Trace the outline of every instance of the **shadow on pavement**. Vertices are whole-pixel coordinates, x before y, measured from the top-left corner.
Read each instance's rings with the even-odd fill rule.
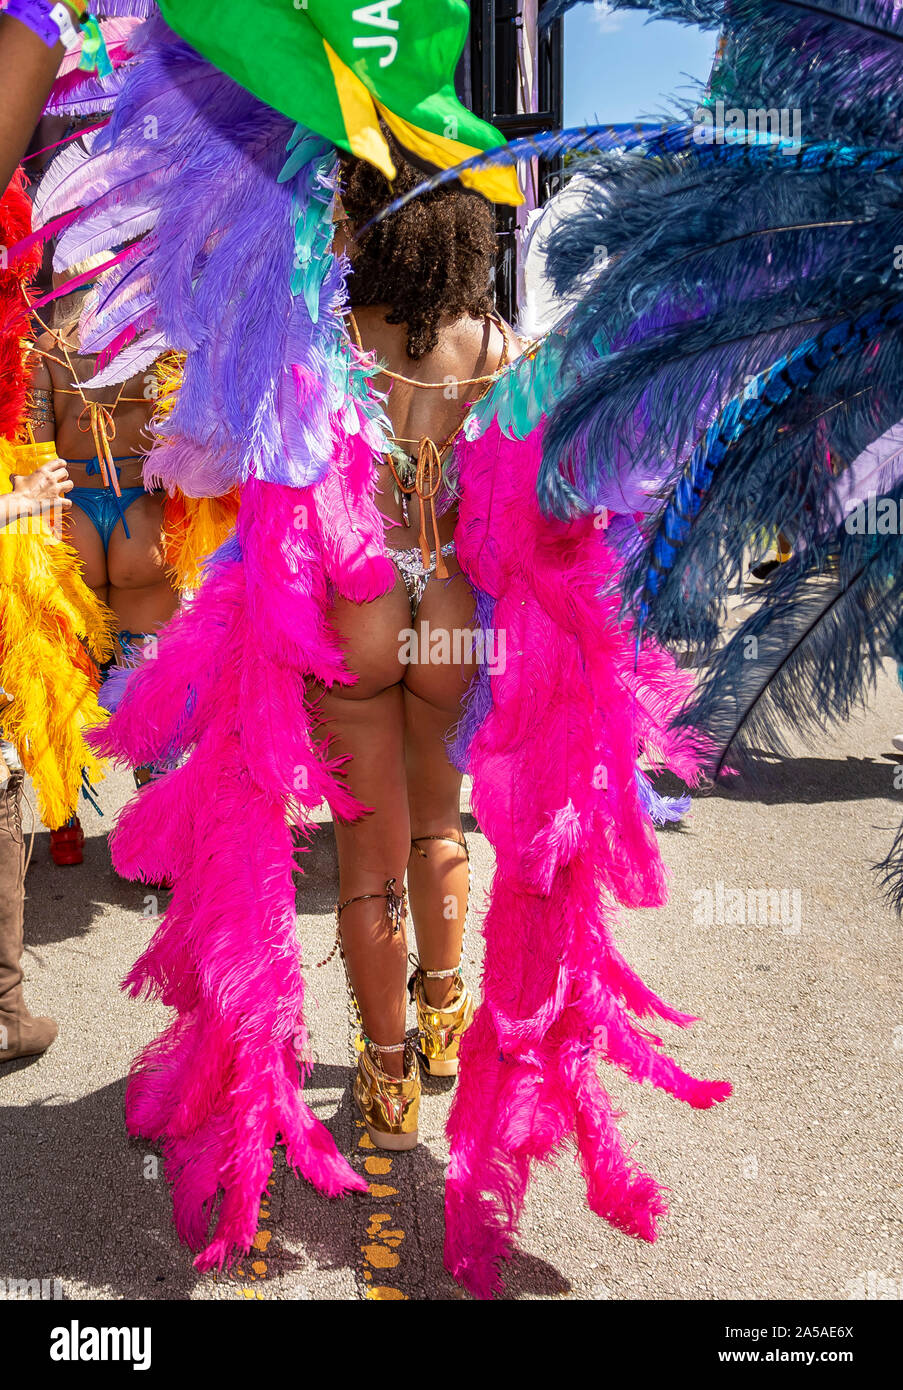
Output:
[[[309,1184],[295,1179],[281,1158],[277,1161],[281,1181],[291,1184],[285,1191],[281,1232],[286,1240],[307,1252],[317,1268],[325,1270],[347,1269],[353,1273],[361,1296],[366,1297],[365,1252],[373,1247],[372,1217],[386,1212],[391,1227],[403,1233],[397,1266],[385,1268],[384,1282],[411,1301],[461,1301],[470,1297],[443,1267],[445,1163],[423,1142],[409,1153],[393,1154],[391,1173],[382,1181],[396,1188],[396,1195],[354,1194],[334,1202],[322,1197]],[[334,1089],[327,1103],[333,1117],[324,1117],[340,1149],[364,1177],[366,1159],[383,1157],[375,1150],[362,1150],[356,1145],[360,1132],[351,1093],[352,1067],[316,1067],[305,1094],[309,1105],[320,1114],[315,1091],[345,1085],[337,1110]],[[571,1286],[558,1270],[541,1259],[517,1251],[504,1268],[502,1299],[518,1300],[523,1294],[546,1296],[567,1294]],[[272,1272],[278,1273],[281,1253],[270,1246]],[[431,1082],[424,1087],[425,1105],[436,1092]],[[381,1275],[373,1270],[374,1283]]]
[[[296,893],[296,912],[300,915],[331,914],[337,901],[338,881],[338,872],[335,842],[331,822],[314,826],[310,841],[295,831],[296,857],[299,868],[295,875]]]
[[[893,766],[881,757],[883,750],[877,748],[873,757],[830,759],[814,756],[773,758],[758,750],[748,769],[734,777],[720,779],[713,788],[690,790],[694,801],[703,797],[759,803],[766,805],[809,804],[888,798],[894,797]],[[686,789],[685,784],[671,774],[664,774],[655,781],[657,791],[667,795],[681,795]]]
[[[129,1139],[123,1123],[124,1078],[72,1103],[39,1103],[12,1107],[2,1106],[2,1077],[0,1073],[0,1168],[3,1198],[0,1220],[0,1277],[7,1279],[60,1279],[64,1298],[84,1297],[84,1286],[112,1299],[186,1299],[202,1277],[193,1269],[190,1253],[179,1244],[172,1226],[170,1197],[161,1162],[147,1142]]]
[[[49,858],[49,833],[36,834],[32,858],[26,880],[25,935],[28,946],[47,946],[88,935],[97,917],[108,907],[140,913],[148,896],[154,896],[165,905],[166,895],[163,890],[140,883],[133,883],[119,877],[112,868],[106,836],[91,836],[86,839],[83,865],[58,867]]]
[[[0,1218],[0,1280],[60,1280],[64,1299],[92,1296],[111,1299],[188,1300],[198,1283],[209,1278],[194,1271],[191,1252],[178,1242],[172,1223],[170,1192],[157,1151],[146,1141],[129,1139],[123,1121],[124,1079],[73,1102],[0,1107],[0,1172],[3,1176],[3,1214]],[[293,1296],[317,1298],[317,1280],[325,1270],[348,1270],[365,1297],[364,1254],[372,1214],[387,1207],[384,1199],[362,1194],[331,1201],[290,1171],[279,1147],[270,1184],[271,1235],[266,1252],[268,1278],[309,1273],[308,1289],[300,1288]],[[389,1204],[393,1223],[405,1232],[403,1256],[385,1280],[414,1301],[457,1301],[468,1297],[443,1268],[445,1164],[423,1143],[410,1154],[396,1155],[391,1179],[399,1195]],[[328,1106],[325,1095],[318,1104],[317,1092],[333,1088],[332,1117],[320,1115],[360,1172],[368,1153],[351,1148],[356,1136],[348,1067],[317,1066],[305,1097],[316,1114]],[[504,1269],[502,1299],[566,1294],[571,1286],[552,1265],[518,1251]],[[241,1260],[226,1283],[244,1282],[246,1271]],[[344,1080],[346,1089],[335,1113],[334,1088]]]

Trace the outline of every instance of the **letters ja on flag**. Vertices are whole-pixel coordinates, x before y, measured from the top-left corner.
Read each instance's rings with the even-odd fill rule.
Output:
[[[505,144],[503,136],[460,104],[454,89],[454,73],[467,36],[469,21],[468,0],[387,0],[362,6],[351,0],[244,0],[222,0],[213,7],[208,0],[159,0],[166,22],[214,65],[267,104],[349,152],[374,164],[391,180],[396,172],[379,121],[384,121],[401,146],[419,160],[447,169],[482,151]],[[462,173],[462,181],[495,202],[522,203],[515,167],[488,167]]]

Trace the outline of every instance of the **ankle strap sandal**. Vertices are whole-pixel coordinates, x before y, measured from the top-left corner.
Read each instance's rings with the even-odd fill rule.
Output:
[[[353,1089],[354,1099],[371,1141],[376,1148],[392,1151],[403,1151],[413,1149],[418,1143],[418,1124],[421,1087],[419,1069],[414,1049],[410,1040],[398,1045],[384,1046],[368,1043],[360,1053]],[[400,1077],[390,1075],[382,1069],[378,1053],[405,1051],[404,1075]]]
[[[417,1017],[418,1051],[422,1065],[431,1076],[454,1076],[458,1073],[460,1041],[472,1022],[475,1009],[473,996],[463,981],[460,960],[456,967],[440,971],[425,971],[413,955],[411,960],[415,967],[408,984],[409,994],[416,1007]],[[427,999],[423,982],[427,979],[446,979],[457,977],[460,987],[455,997],[444,1007],[434,1007]]]
[[[423,842],[438,841],[456,845],[464,851],[469,870],[468,904],[462,931],[461,952],[457,966],[439,970],[425,970],[416,956],[409,957],[414,969],[408,983],[409,995],[417,1010],[418,1050],[422,1065],[430,1075],[457,1075],[460,1041],[473,1019],[474,1009],[473,996],[463,983],[462,966],[471,903],[473,896],[473,876],[467,841],[462,831],[448,834],[429,834],[412,838],[412,849],[425,859],[428,853],[420,847]],[[458,993],[446,1008],[435,1008],[427,999],[423,981],[430,979],[454,979],[459,981]]]
[[[345,908],[356,902],[384,898],[387,904],[386,915],[391,926],[393,937],[398,937],[405,923],[407,914],[407,894],[404,886],[399,894],[397,890],[397,880],[393,877],[386,882],[385,892],[357,895],[336,905],[336,936],[334,945],[327,957],[316,965],[318,969],[328,965],[338,952],[342,960],[349,997],[351,1022],[356,1031],[354,1047],[361,1054],[368,1045],[383,1052],[399,1052],[410,1046],[409,1040],[398,1044],[380,1046],[374,1043],[365,1032],[358,1002],[351,985],[341,934],[341,916]]]

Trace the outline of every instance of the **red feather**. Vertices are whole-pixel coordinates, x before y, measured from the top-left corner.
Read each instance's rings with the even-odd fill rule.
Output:
[[[26,184],[24,174],[18,169],[0,201],[0,380],[4,384],[0,396],[0,437],[13,438],[20,426],[25,412],[26,390],[26,373],[23,341],[29,332],[29,304],[26,291],[41,263],[41,250],[36,244],[26,255],[10,260],[7,251],[31,232],[31,203],[25,191]]]

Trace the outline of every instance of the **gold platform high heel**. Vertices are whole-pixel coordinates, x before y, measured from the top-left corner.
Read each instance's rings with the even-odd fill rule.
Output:
[[[383,1048],[363,1039],[363,1049],[360,1053],[353,1091],[355,1100],[371,1141],[377,1148],[393,1151],[412,1150],[418,1144],[418,1126],[421,1085],[419,1068],[413,1045],[409,1042]],[[387,1074],[380,1065],[380,1052],[405,1051],[404,1076],[400,1078]]]
[[[415,968],[407,987],[417,1012],[418,1050],[421,1062],[428,1074],[435,1076],[456,1076],[458,1071],[460,1041],[473,1020],[475,1005],[473,996],[465,984],[461,972],[461,961],[453,968],[435,971],[425,970],[414,956],[410,958]],[[424,981],[428,979],[453,979],[457,979],[458,993],[445,1007],[438,1008],[428,1003]],[[458,839],[450,835],[427,835],[412,839],[412,847],[424,858],[427,853],[419,847],[422,841],[435,840],[458,845],[464,852],[470,866],[469,854],[465,837]],[[466,915],[462,939],[462,957],[467,924]],[[472,894],[472,882],[468,892],[468,907]]]
[[[417,1009],[418,1049],[422,1064],[430,1075],[439,1076],[457,1075],[459,1063],[459,1050],[461,1039],[473,1020],[475,1006],[473,996],[464,983],[459,967],[450,970],[435,972],[425,971],[417,964],[409,982],[409,993]],[[459,985],[459,992],[449,1005],[443,1008],[435,1008],[427,1000],[423,981],[432,978],[449,978],[456,975]]]

